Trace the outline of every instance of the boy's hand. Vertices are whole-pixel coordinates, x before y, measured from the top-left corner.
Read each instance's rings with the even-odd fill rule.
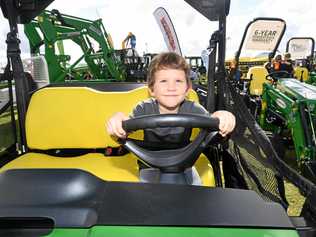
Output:
[[[230,112],[222,110],[221,110],[214,112],[211,117],[215,117],[219,119],[219,133],[224,137],[230,133],[232,132],[235,127],[236,121],[235,116]]]
[[[122,123],[125,119],[126,120],[130,118],[124,114],[125,113],[119,112],[115,114],[107,121],[107,132],[111,135],[118,136],[116,137],[122,138],[126,138],[126,133],[122,127]]]

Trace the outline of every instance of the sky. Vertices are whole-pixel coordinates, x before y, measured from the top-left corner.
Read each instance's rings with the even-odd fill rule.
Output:
[[[83,0],[55,0],[47,9],[57,9],[62,13],[92,20],[102,18],[106,30],[112,37],[115,48],[120,48],[122,40],[127,36],[128,32],[132,32],[136,35],[137,41],[136,49],[141,55],[144,53],[158,53],[167,50],[163,37],[153,15],[154,10],[158,7],[164,7],[168,12],[175,27],[176,31],[182,51],[185,56],[200,56],[202,50],[207,48],[211,35],[218,27],[218,22],[211,22],[182,0],[91,0],[87,1]],[[227,18],[227,38],[226,53],[227,57],[231,56],[237,51],[243,33],[247,23],[257,17],[279,17],[286,21],[287,27],[286,32],[280,46],[280,51],[284,52],[287,40],[293,37],[312,37],[316,40],[316,32],[313,25],[316,21],[316,4],[314,0],[231,0],[230,12]],[[6,49],[5,38],[8,31],[8,24],[4,17],[0,13],[0,60],[5,59]],[[23,33],[23,29],[21,26],[18,33],[21,40],[22,56],[27,58],[29,54],[28,42]],[[73,54],[79,53],[75,49]]]

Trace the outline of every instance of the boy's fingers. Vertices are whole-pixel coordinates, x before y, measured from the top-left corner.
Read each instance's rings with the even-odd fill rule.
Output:
[[[110,119],[107,124],[107,130],[110,135],[120,136],[120,133],[115,122],[111,119]]]
[[[107,127],[106,125],[107,131],[110,135],[113,135],[113,130],[111,125],[108,121],[107,123]]]
[[[117,129],[117,131],[120,136],[120,137],[124,137],[126,134],[126,133],[121,126],[118,126]]]
[[[232,114],[228,113],[227,112],[226,116],[221,117],[219,127],[219,133],[223,136],[225,136],[231,132],[232,132],[235,126],[235,118]]]
[[[122,138],[126,137],[126,133],[124,129],[122,127],[122,121],[123,121],[130,118],[123,113],[119,112],[115,114],[107,121],[107,132],[111,135],[113,135]]]
[[[121,123],[116,123],[115,126],[115,135],[116,135],[121,138],[124,138],[126,136],[126,132],[123,130],[122,125]]]

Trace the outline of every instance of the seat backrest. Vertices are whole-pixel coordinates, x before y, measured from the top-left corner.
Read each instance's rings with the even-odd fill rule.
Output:
[[[270,81],[266,80],[266,76],[268,75],[268,72],[266,68],[262,66],[255,66],[250,68],[247,74],[247,78],[252,78],[251,82],[250,83],[250,88],[249,88],[251,96],[252,95],[262,95],[263,85],[263,83],[268,82]]]
[[[31,98],[26,117],[26,133],[27,143],[29,148],[42,150],[53,149],[78,148],[103,148],[109,146],[115,147],[119,145],[106,133],[106,121],[115,113],[119,111],[129,115],[138,102],[149,97],[149,95],[147,87],[142,87],[126,92],[104,92],[85,87],[49,87],[36,91]],[[196,93],[192,91],[189,94],[189,100],[199,101]]]
[[[298,79],[299,80],[303,79],[301,80],[306,81],[308,79],[309,73],[308,69],[305,67],[298,67],[300,66],[294,68],[294,77]]]

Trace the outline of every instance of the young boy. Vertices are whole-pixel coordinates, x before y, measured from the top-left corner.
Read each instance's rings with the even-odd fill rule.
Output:
[[[143,101],[136,105],[130,117],[120,112],[117,113],[112,116],[107,123],[107,130],[109,134],[122,138],[126,137],[126,133],[122,127],[122,121],[129,119],[131,117],[136,117],[144,115],[159,114],[191,113],[196,114],[209,115],[213,117],[217,117],[220,121],[219,126],[219,133],[224,137],[231,132],[232,132],[235,126],[235,118],[233,114],[227,111],[217,111],[211,115],[208,112],[204,107],[194,102],[186,100],[186,98],[191,88],[191,82],[189,77],[190,73],[190,69],[184,58],[174,53],[169,52],[160,54],[153,59],[150,65],[147,77],[148,87],[152,98]],[[191,134],[191,129],[177,127],[175,128],[165,128],[147,129],[144,133],[144,140],[151,143],[174,145],[180,145],[188,144]]]

